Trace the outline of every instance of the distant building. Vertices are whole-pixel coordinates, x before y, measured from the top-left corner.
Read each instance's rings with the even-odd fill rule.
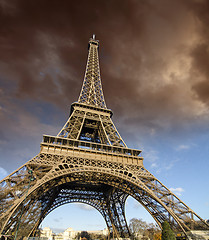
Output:
[[[80,233],[82,232],[80,231],[75,231],[71,228],[66,229],[64,232],[56,234],[52,232],[52,230],[48,227],[44,227],[41,231],[40,237],[43,238],[45,239],[43,240],[74,240],[79,232]],[[106,229],[102,230],[88,231],[89,234],[98,234],[107,236],[108,234],[108,229]]]
[[[75,239],[76,236],[78,232],[73,230],[72,228],[70,228],[66,229],[63,233],[63,240],[70,240]]]
[[[42,238],[43,237],[48,239],[49,240],[54,240],[54,235],[52,231],[49,227],[44,227],[42,231],[41,229],[40,237]]]
[[[59,234],[54,234],[54,240],[63,240],[63,233],[57,233]]]
[[[90,234],[94,234],[103,235],[107,236],[108,234],[108,229],[103,229],[105,230],[98,230],[90,231],[86,231]]]

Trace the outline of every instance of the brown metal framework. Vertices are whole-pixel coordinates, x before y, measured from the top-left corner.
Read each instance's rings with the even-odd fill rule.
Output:
[[[99,41],[93,36],[89,42],[89,53],[83,85],[78,102],[72,104],[70,117],[57,136],[43,136],[40,153],[0,182],[0,234],[14,234],[19,229],[17,237],[26,236],[34,236],[40,224],[47,215],[56,208],[64,204],[75,202],[82,202],[90,205],[99,211],[104,218],[110,232],[114,232],[117,237],[128,238],[130,234],[125,216],[125,202],[128,196],[135,198],[152,216],[159,225],[166,220],[176,232],[182,232],[186,235],[189,230],[209,230],[209,225],[167,188],[143,166],[143,159],[140,155],[142,151],[128,148],[118,132],[111,119],[112,113],[106,106],[102,90],[98,54]],[[35,179],[31,182],[31,170]]]

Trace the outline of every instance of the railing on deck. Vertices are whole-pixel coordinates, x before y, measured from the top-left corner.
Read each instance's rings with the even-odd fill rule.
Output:
[[[65,146],[75,148],[89,149],[92,150],[100,151],[123,154],[131,156],[139,156],[142,151],[128,148],[121,147],[108,145],[90,142],[77,140],[73,139],[69,139],[60,137],[57,137],[46,135],[43,136],[43,142],[41,143],[45,143],[55,145]]]

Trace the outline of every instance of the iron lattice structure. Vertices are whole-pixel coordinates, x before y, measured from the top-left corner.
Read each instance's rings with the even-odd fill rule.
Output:
[[[176,196],[143,166],[143,159],[141,155],[141,151],[128,148],[118,132],[111,119],[112,111],[106,107],[101,84],[98,53],[99,41],[92,37],[89,42],[89,51],[86,70],[82,89],[78,101],[72,104],[70,117],[57,136],[43,136],[40,153],[0,182],[0,228],[1,234],[13,234],[18,232],[17,237],[26,236],[35,236],[39,225],[48,214],[56,208],[64,204],[75,202],[82,202],[91,205],[101,213],[105,220],[110,232],[114,232],[117,237],[128,238],[130,234],[125,216],[125,202],[128,196],[135,198],[152,216],[160,226],[164,220],[169,222],[174,231],[186,233],[191,230],[209,230],[209,225]],[[32,171],[34,179],[30,179]]]

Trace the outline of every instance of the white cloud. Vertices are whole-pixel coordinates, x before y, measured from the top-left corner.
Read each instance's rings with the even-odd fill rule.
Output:
[[[144,157],[146,160],[147,161],[152,162],[150,163],[154,163],[159,159],[158,155],[158,152],[154,150],[150,149],[146,149],[148,150],[144,152]]]
[[[156,163],[152,163],[151,166],[151,168],[156,168],[158,165]]]
[[[158,153],[159,155],[158,151],[151,149],[148,148],[146,152],[144,154],[144,159],[148,162],[150,163],[150,168],[155,169],[155,170],[158,174],[161,170],[159,167],[159,164],[156,162],[159,162],[159,158]]]
[[[165,170],[169,170],[172,169],[173,165],[174,167],[174,162],[170,162],[169,164],[165,166]]]
[[[150,135],[152,136],[156,135],[156,129],[152,128],[150,130]]]
[[[134,200],[133,208],[139,209],[137,208],[142,208],[142,206],[139,202],[135,201]]]
[[[83,210],[90,211],[91,211],[95,209],[91,206],[86,204],[78,203],[75,205],[79,208]]]
[[[167,174],[167,171],[172,169],[179,160],[180,159],[174,159],[176,160],[169,161],[162,163],[159,165],[155,163],[154,163],[150,166],[153,168],[155,168],[155,172],[158,174],[162,173],[160,172],[166,172]]]
[[[171,161],[170,160],[169,164],[164,167],[165,170],[169,170],[173,168],[178,161],[179,163],[179,159],[175,159]]]
[[[0,167],[0,179],[2,179],[8,175],[8,173],[4,168]]]
[[[170,188],[170,191],[174,192],[175,194],[181,196],[184,191],[184,189],[180,187],[176,188]]]
[[[54,218],[53,221],[58,222],[59,222],[63,219],[61,218]]]
[[[132,206],[132,207],[137,209],[142,207],[142,206],[137,200],[132,197],[129,196],[126,202],[126,206],[130,205],[129,206],[129,207]]]
[[[191,147],[192,146],[181,144],[183,145],[179,145],[176,149],[177,151],[186,150],[190,149]]]

